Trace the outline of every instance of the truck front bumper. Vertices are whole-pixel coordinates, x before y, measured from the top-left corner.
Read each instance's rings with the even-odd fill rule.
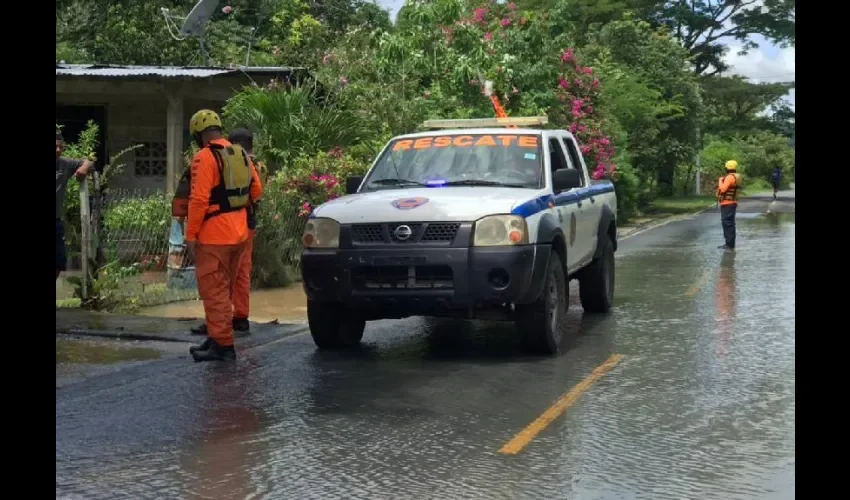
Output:
[[[519,304],[533,302],[542,290],[552,245],[540,244],[512,247],[352,249],[325,250],[305,249],[302,254],[302,275],[305,292],[311,300],[323,302],[340,302],[353,307],[392,311],[399,316],[410,315],[428,315],[480,306],[514,303]]]

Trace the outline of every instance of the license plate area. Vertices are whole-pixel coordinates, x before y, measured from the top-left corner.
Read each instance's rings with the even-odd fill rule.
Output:
[[[445,265],[378,265],[352,268],[351,276],[353,289],[362,290],[446,290],[453,289],[453,276],[452,267]]]

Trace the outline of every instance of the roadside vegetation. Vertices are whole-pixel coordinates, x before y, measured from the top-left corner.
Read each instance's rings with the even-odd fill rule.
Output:
[[[645,0],[531,0],[508,2],[485,0],[408,1],[392,23],[387,12],[367,1],[335,0],[308,3],[301,0],[234,0],[223,3],[209,25],[212,58],[217,65],[244,64],[251,30],[250,65],[308,66],[314,78],[295,86],[280,84],[246,87],[230,99],[222,112],[227,126],[247,126],[255,131],[257,151],[272,171],[260,217],[254,260],[256,286],[283,286],[296,278],[301,229],[313,207],[343,193],[345,176],[364,172],[375,154],[392,135],[415,131],[425,119],[493,117],[492,107],[481,91],[481,78],[494,81],[494,89],[510,116],[548,115],[552,127],[567,128],[576,135],[594,178],[614,180],[621,221],[658,213],[680,213],[713,205],[712,191],[727,159],[737,159],[749,192],[766,185],[770,170],[779,165],[786,184],[794,179],[794,112],[783,99],[794,82],[754,83],[729,73],[722,59],[732,40],[752,51],[755,34],[782,44],[795,44],[794,0],[770,0],[759,11],[745,2],[696,2]],[[166,6],[176,13],[188,11],[194,2],[178,0],[152,1],[59,0],[56,4],[56,61],[87,63],[199,65],[196,43],[174,41],[168,34],[159,9]],[[116,210],[106,219],[117,227],[137,225],[140,211],[151,214],[144,224],[168,226],[167,200],[159,195],[126,210]],[[78,218],[79,192],[69,188],[68,216]],[[700,161],[703,192],[694,197],[697,157]],[[79,152],[91,151],[92,136],[83,136]]]

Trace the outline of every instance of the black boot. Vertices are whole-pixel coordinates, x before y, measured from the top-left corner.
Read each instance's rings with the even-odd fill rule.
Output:
[[[245,335],[250,334],[250,327],[249,322],[247,318],[234,318],[232,322],[232,326],[234,330]],[[205,323],[198,327],[194,327],[190,329],[191,333],[194,335],[208,335],[208,330]]]
[[[190,330],[191,334],[196,335],[208,335],[208,331],[207,328],[206,323],[204,323],[198,327],[192,327]]]
[[[235,333],[239,334],[244,335],[250,334],[250,326],[249,322],[247,318],[233,318],[232,325]]]
[[[236,353],[233,346],[229,346],[225,347],[218,344],[213,340],[209,338],[209,346],[205,349],[198,349],[190,352],[195,362],[210,361],[234,361],[236,358]]]
[[[190,354],[192,354],[197,351],[201,350],[205,350],[209,349],[210,346],[212,342],[213,342],[211,338],[207,337],[200,345],[196,346],[191,346],[189,349]]]

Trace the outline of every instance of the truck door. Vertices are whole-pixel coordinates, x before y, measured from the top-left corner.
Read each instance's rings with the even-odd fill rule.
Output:
[[[567,251],[567,269],[573,269],[581,263],[585,252],[582,248],[581,222],[584,218],[582,213],[583,203],[571,200],[565,204],[557,204],[555,209],[560,222],[560,226],[566,239]],[[548,141],[549,156],[552,176],[556,170],[572,168],[567,160],[562,140],[557,137],[551,137]],[[575,188],[563,193],[555,193],[556,196],[568,193],[574,193],[578,194],[579,188]]]
[[[602,212],[602,203],[595,198],[592,194],[588,197],[591,180],[586,165],[575,140],[567,135],[563,139],[571,165],[582,172],[583,184],[581,190],[585,196],[582,201],[582,219],[579,224],[580,228],[579,235],[582,240],[581,247],[584,263],[592,257],[592,253],[595,251],[598,237],[598,227]]]

